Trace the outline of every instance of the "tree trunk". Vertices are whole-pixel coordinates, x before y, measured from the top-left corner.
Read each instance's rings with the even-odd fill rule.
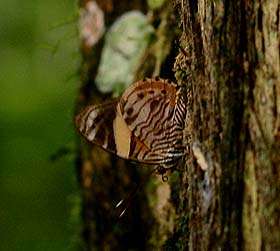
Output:
[[[280,114],[279,98],[280,90],[279,39],[279,1],[260,2],[256,1],[245,2],[241,1],[177,1],[183,29],[182,40],[185,44],[185,51],[177,62],[177,71],[181,71],[182,80],[192,87],[193,102],[187,124],[192,125],[186,129],[191,130],[192,142],[191,147],[192,153],[186,157],[188,165],[183,176],[183,187],[180,192],[178,218],[175,228],[180,234],[173,247],[180,241],[179,250],[217,250],[280,250],[280,202],[279,198],[280,180],[280,165],[279,161],[280,151],[280,126],[279,122]],[[180,242],[183,234],[185,241]]]
[[[185,133],[186,153],[184,167],[170,174],[168,182],[163,182],[154,175],[149,180],[137,194],[123,217],[119,220],[114,204],[126,197],[144,177],[148,170],[128,164],[100,150],[82,142],[77,166],[82,188],[82,213],[84,224],[84,236],[88,250],[242,250],[247,251],[280,250],[280,58],[280,10],[279,1],[218,1],[203,0],[199,1],[173,0],[172,5],[167,3],[159,10],[153,11],[154,23],[158,23],[155,38],[149,46],[139,68],[135,74],[135,79],[158,73],[164,77],[172,79],[173,62],[177,82],[187,90],[188,100]],[[83,57],[82,78],[79,106],[83,106],[100,95],[94,86],[94,82],[103,44],[103,37],[99,42],[91,48],[83,41],[81,49]],[[96,1],[104,13],[107,27],[118,16],[129,9],[138,9],[145,11],[148,7],[140,1],[108,1]],[[81,1],[81,8],[85,8],[88,1]],[[175,40],[179,40],[179,48],[173,45]]]

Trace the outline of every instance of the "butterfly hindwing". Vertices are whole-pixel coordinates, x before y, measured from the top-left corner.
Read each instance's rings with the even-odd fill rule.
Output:
[[[147,80],[140,81],[126,90],[120,99],[120,109],[123,117],[132,134],[151,150],[151,151],[144,155],[134,153],[134,156],[142,161],[156,162],[158,164],[171,161],[179,157],[183,154],[182,136],[182,122],[178,121],[178,117],[176,113],[177,98],[175,84],[167,81],[146,79]],[[185,119],[181,116],[179,120]]]

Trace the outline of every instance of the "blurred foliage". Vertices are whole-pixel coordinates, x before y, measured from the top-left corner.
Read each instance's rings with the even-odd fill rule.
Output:
[[[0,195],[1,199],[0,208],[0,250],[14,251],[19,250],[71,250],[71,243],[73,228],[70,217],[79,217],[77,209],[76,215],[70,212],[74,199],[69,200],[69,196],[77,193],[77,189],[73,161],[73,151],[65,157],[50,161],[50,156],[66,145],[74,146],[73,110],[78,81],[77,70],[79,64],[78,39],[76,23],[78,17],[77,4],[74,0],[51,1],[36,1],[32,0],[20,1],[10,0],[0,2],[0,66],[1,70],[0,79],[1,86],[0,97],[0,148],[1,152],[0,183]]]
[[[113,92],[113,96],[119,96],[124,89],[132,83],[134,76],[136,70],[142,57],[143,57],[145,50],[151,39],[154,32],[153,26],[148,23],[146,16],[139,11],[131,11],[124,14],[116,20],[106,35],[104,47],[102,53],[101,60],[96,78],[96,84],[100,91],[104,93]],[[117,65],[121,65],[121,67],[116,67]]]
[[[167,0],[147,0],[148,5],[150,9],[158,9],[162,7],[166,1]]]

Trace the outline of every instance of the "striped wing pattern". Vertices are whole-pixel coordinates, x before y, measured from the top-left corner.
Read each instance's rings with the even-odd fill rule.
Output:
[[[131,142],[130,155],[129,153],[130,158],[136,159],[148,163],[160,165],[165,168],[169,168],[176,164],[179,158],[181,158],[184,152],[183,141],[183,133],[185,114],[186,110],[183,98],[184,96],[177,92],[175,84],[167,80],[155,79],[145,79],[130,87],[125,91],[120,100],[121,113],[127,125],[134,136],[148,148],[147,152],[140,149],[136,150],[137,142]]]
[[[95,144],[113,153],[116,153],[116,146],[114,138],[114,134],[112,133],[113,129],[113,122],[116,116],[116,108],[118,103],[118,99],[117,99],[97,105],[92,105],[85,108],[77,115],[76,120],[76,126],[83,137],[90,142]]]
[[[176,85],[170,81],[157,78],[153,79],[149,79],[145,78],[127,88],[121,97],[117,99],[97,105],[90,106],[84,109],[76,118],[76,125],[81,134],[89,141],[123,158],[154,165],[157,165],[165,169],[175,166],[182,157],[184,152],[183,137],[184,122],[186,114],[184,95],[181,94],[181,89],[177,90]]]

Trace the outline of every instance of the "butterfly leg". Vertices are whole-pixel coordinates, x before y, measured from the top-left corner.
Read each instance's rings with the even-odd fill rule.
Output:
[[[159,165],[156,167],[156,174],[158,174],[162,176],[162,180],[163,182],[167,182],[168,180],[168,175],[167,177],[166,173],[168,169],[163,166]]]

